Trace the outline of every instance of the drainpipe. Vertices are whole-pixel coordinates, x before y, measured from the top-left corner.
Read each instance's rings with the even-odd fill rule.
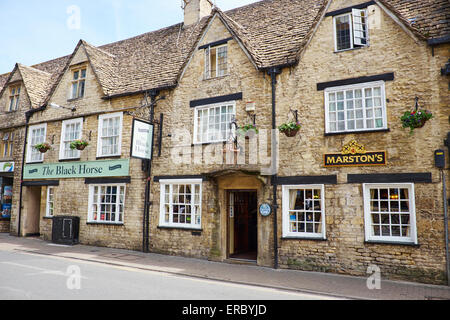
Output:
[[[150,200],[151,180],[152,164],[153,159],[154,145],[152,141],[151,158],[147,163],[147,177],[145,195],[145,199],[143,221],[143,252],[148,253],[149,251],[149,230],[150,212],[150,208],[152,204]],[[157,97],[160,94],[159,90],[151,90],[150,93],[151,100],[149,122],[154,126],[154,114],[155,114],[154,110],[156,103],[160,100],[164,100],[166,96],[161,96],[158,100]]]
[[[442,175],[443,186],[443,190],[444,212],[444,219],[445,237],[446,259],[447,286],[450,286],[450,267],[449,246],[449,234],[448,215],[448,203],[446,185],[445,172],[443,168],[441,171]],[[445,144],[449,150],[449,155],[450,153],[450,133],[449,131],[447,138],[447,140],[445,140]]]
[[[276,125],[276,85],[277,83],[276,76],[281,73],[281,68],[274,67],[267,70],[268,74],[271,78],[272,94],[272,165],[273,173],[272,177],[273,197],[273,203],[272,203],[274,219],[273,223],[274,243],[274,269],[278,269],[279,265],[278,260],[278,230],[277,211],[278,207],[277,202],[277,166],[276,168],[277,160],[276,145],[278,142],[275,135]]]
[[[17,230],[18,237],[21,237],[21,216],[22,212],[23,190],[23,181],[24,171],[25,161],[27,146],[28,134],[29,122],[34,113],[45,110],[47,106],[44,106],[39,108],[30,110],[25,113],[26,121],[25,126],[24,147],[23,145],[22,160],[21,170],[20,183],[19,201],[18,222],[18,226]]]

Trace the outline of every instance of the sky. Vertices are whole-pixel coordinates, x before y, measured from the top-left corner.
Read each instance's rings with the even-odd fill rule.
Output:
[[[29,66],[67,55],[71,54],[80,39],[97,46],[125,39],[175,24],[183,21],[183,13],[181,7],[182,0],[39,0],[0,0],[0,30],[2,34],[0,41],[0,74],[11,72],[16,62]],[[258,0],[216,0],[216,5],[224,11],[252,3]]]

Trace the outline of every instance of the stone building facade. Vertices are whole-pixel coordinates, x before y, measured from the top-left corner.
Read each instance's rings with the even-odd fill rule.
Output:
[[[22,132],[14,152],[15,172],[10,233],[22,235],[39,233],[44,240],[52,239],[52,220],[54,216],[76,216],[80,218],[80,239],[81,243],[264,266],[359,275],[365,275],[369,266],[378,265],[384,277],[440,284],[447,281],[442,172],[449,178],[447,157],[445,171],[435,167],[434,151],[447,148],[444,142],[450,129],[449,79],[444,69],[449,59],[449,24],[438,19],[450,9],[445,0],[406,8],[397,0],[364,1],[358,0],[312,1],[267,0],[226,12],[212,6],[208,0],[187,1],[185,23],[98,48],[80,40],[72,55],[53,62],[53,69],[44,64],[31,68],[55,75],[55,82],[37,91],[45,93],[39,102],[23,109],[32,108],[29,118],[12,116]],[[133,118],[147,120],[155,117],[153,136],[154,146],[150,172],[147,161],[131,157]],[[431,111],[434,117],[412,133],[402,127],[400,116],[414,109],[417,96],[420,108]],[[51,144],[52,149],[43,155],[31,156],[32,141],[23,149],[25,132]],[[295,137],[288,137],[277,130],[282,124],[297,120],[302,125]],[[90,145],[81,152],[67,150],[68,143],[75,138],[86,140]],[[145,203],[148,180],[150,184],[148,222]],[[12,79],[3,79],[4,93],[14,84]],[[242,127],[253,124],[258,131],[249,130],[245,139]],[[9,95],[0,95],[1,106],[7,106]],[[25,151],[24,177],[20,160]],[[82,173],[80,167],[91,170]]]

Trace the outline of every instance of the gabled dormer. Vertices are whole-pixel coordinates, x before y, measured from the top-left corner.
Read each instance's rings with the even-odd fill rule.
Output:
[[[115,77],[117,77],[115,56],[105,51],[95,47],[82,40],[80,40],[55,84],[51,89],[45,103],[55,103],[59,105],[76,104],[86,105],[90,99],[100,99],[108,95],[114,89]]]
[[[26,110],[39,107],[45,98],[49,88],[48,87],[50,82],[51,76],[50,74],[40,70],[20,64],[16,64],[15,68],[14,68],[0,93],[0,108],[3,111],[8,113],[20,110]]]

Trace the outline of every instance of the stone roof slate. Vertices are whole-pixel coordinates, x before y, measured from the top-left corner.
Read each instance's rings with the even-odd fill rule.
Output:
[[[445,37],[450,35],[450,0],[378,0],[390,9],[397,12],[411,27],[419,31],[424,37],[428,39]]]
[[[98,80],[106,96],[114,96],[139,92],[150,89],[174,87],[177,83],[181,71],[188,61],[212,16],[203,18],[198,24],[185,27],[182,23],[127,39],[98,47],[93,46],[85,41],[81,41]],[[329,0],[265,0],[224,12],[215,8],[212,14],[217,14],[226,24],[232,33],[244,46],[257,68],[264,69],[275,66],[292,65],[297,62],[300,51],[312,34],[313,29],[319,21]],[[395,14],[421,39],[437,38],[447,36],[450,32],[450,0],[377,0]],[[68,65],[73,54],[29,67],[21,66],[27,75],[27,80],[34,83],[30,86],[33,101],[38,101],[55,87],[62,74]],[[4,86],[10,74],[0,75],[0,89]]]

